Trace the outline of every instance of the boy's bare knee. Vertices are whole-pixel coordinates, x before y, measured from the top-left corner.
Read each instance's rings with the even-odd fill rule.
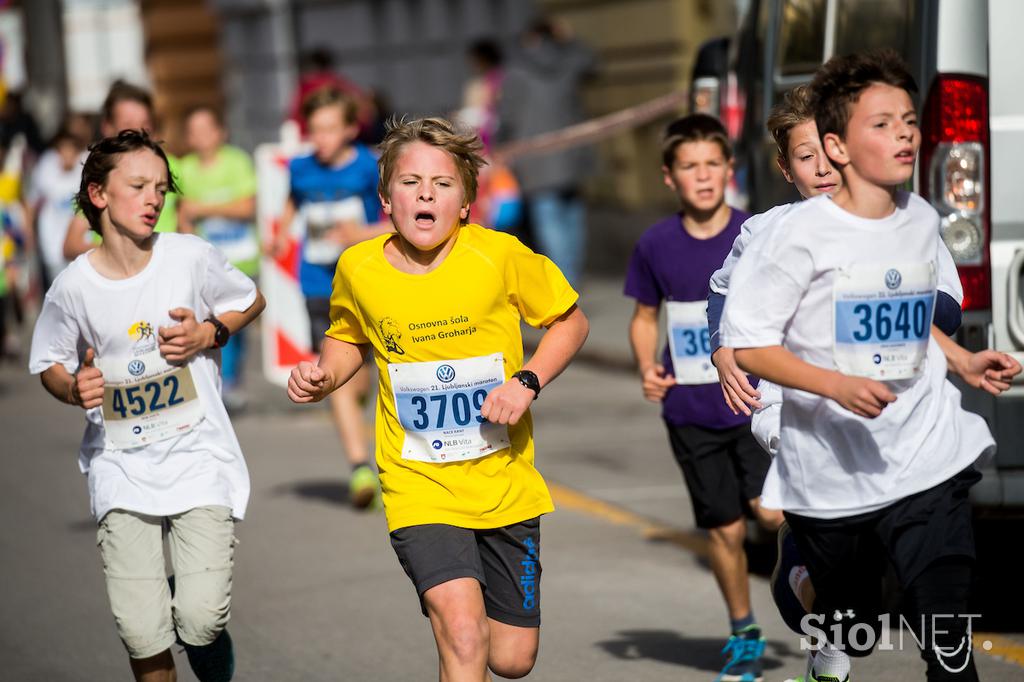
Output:
[[[527,676],[532,670],[536,662],[537,652],[535,648],[532,652],[517,652],[515,656],[505,655],[492,656],[488,667],[496,674],[504,678],[511,679],[518,679]]]
[[[709,539],[712,543],[735,550],[738,546],[741,550],[746,534],[745,520],[741,517],[739,520],[714,528],[708,530]]]
[[[442,633],[444,644],[460,662],[467,663],[485,656],[489,645],[489,634],[486,622],[470,616],[457,616],[444,623]]]

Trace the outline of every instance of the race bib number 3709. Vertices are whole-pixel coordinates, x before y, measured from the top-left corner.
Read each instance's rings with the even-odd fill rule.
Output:
[[[920,372],[927,354],[936,290],[935,266],[928,262],[898,266],[858,265],[842,269],[837,274],[834,286],[834,357],[837,368],[843,373],[880,380],[896,380],[912,378]]]
[[[507,426],[489,423],[479,414],[489,392],[504,382],[504,366],[502,353],[491,355],[457,360],[411,363],[392,363],[388,367],[398,417],[404,432],[402,458],[437,463],[446,463],[479,458],[510,446]]]

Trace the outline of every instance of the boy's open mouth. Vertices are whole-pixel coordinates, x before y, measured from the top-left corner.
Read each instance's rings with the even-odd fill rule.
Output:
[[[896,159],[903,161],[914,161],[914,154],[913,150],[906,149],[899,151],[896,155]]]
[[[421,224],[428,224],[432,225],[436,220],[434,214],[428,211],[420,211],[415,214],[415,219],[416,223]]]

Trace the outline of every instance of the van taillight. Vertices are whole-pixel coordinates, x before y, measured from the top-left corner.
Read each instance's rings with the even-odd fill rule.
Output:
[[[968,310],[988,309],[991,304],[991,279],[989,257],[990,225],[989,137],[987,80],[975,76],[946,74],[937,77],[928,95],[922,118],[921,182],[922,193],[941,214],[941,235],[957,265],[964,291],[963,309]]]

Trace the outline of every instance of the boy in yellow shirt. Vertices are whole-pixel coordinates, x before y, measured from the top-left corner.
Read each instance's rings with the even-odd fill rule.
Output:
[[[477,136],[458,132],[444,119],[429,118],[392,125],[382,145],[379,190],[382,206],[398,231],[348,247],[339,260],[331,300],[331,323],[318,364],[303,362],[291,372],[287,394],[296,403],[319,401],[353,377],[372,345],[380,375],[376,425],[376,455],[392,546],[413,582],[438,644],[441,680],[488,680],[488,668],[502,677],[518,678],[530,673],[537,655],[540,620],[539,516],[554,509],[549,493],[535,465],[530,406],[544,386],[560,374],[584,342],[590,325],[576,305],[578,296],[552,261],[529,250],[512,236],[467,223],[482,160]],[[525,365],[519,320],[547,330],[535,354]]]

